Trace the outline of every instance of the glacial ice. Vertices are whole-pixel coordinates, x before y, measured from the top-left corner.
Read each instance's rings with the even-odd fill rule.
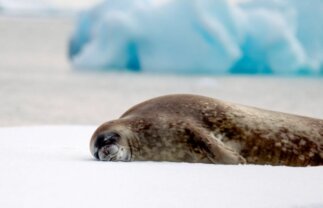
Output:
[[[286,74],[310,74],[314,75],[323,74],[323,0],[317,0],[306,1],[300,0],[277,0],[273,1],[259,0],[239,1],[225,0],[107,0],[95,7],[81,13],[75,30],[72,36],[69,47],[69,54],[73,65],[77,68],[101,68],[111,70],[131,70],[149,72],[197,73],[263,73]]]

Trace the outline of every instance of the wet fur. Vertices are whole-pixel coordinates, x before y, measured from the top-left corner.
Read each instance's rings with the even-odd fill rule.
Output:
[[[223,164],[236,164],[240,163],[282,165],[294,166],[323,165],[323,120],[264,110],[230,103],[206,97],[194,95],[168,95],[149,100],[132,107],[117,120],[108,122],[99,127],[92,137],[92,142],[99,133],[116,129],[127,141],[127,145],[132,153],[131,160],[173,161],[182,162],[216,163]]]

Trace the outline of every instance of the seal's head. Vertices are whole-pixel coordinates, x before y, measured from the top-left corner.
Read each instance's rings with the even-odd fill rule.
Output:
[[[131,161],[131,152],[129,148],[127,139],[127,135],[125,135],[125,131],[117,126],[113,125],[113,122],[107,123],[98,128],[92,137],[90,144],[90,150],[92,154],[96,159],[104,161]]]

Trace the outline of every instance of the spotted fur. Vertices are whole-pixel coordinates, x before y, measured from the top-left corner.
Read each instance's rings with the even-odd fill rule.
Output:
[[[134,106],[122,115],[119,119],[105,123],[96,130],[91,141],[91,152],[96,138],[100,133],[110,131],[117,131],[123,139],[123,145],[127,147],[131,153],[131,160],[142,161],[150,160],[157,161],[192,162],[226,164],[263,164],[296,166],[323,165],[323,120],[288,114],[239,105],[197,95],[168,95],[149,100]]]

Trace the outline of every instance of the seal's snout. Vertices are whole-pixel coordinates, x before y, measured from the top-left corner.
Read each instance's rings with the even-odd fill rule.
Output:
[[[91,149],[91,151],[95,158],[99,160],[106,161],[128,161],[130,158],[130,152],[129,152],[127,147],[124,145],[124,141],[122,141],[121,137],[118,133],[112,132],[106,132],[104,133],[98,134],[98,135],[94,137],[93,145]]]
[[[95,150],[94,156],[98,159],[100,160],[100,158],[99,154],[100,150],[104,150],[103,151],[107,156],[109,153],[110,152],[106,150],[111,149],[106,147],[111,147],[116,146],[116,145],[120,138],[119,134],[112,132],[108,132],[110,133],[99,134],[96,139],[95,142],[94,146],[96,151]]]

